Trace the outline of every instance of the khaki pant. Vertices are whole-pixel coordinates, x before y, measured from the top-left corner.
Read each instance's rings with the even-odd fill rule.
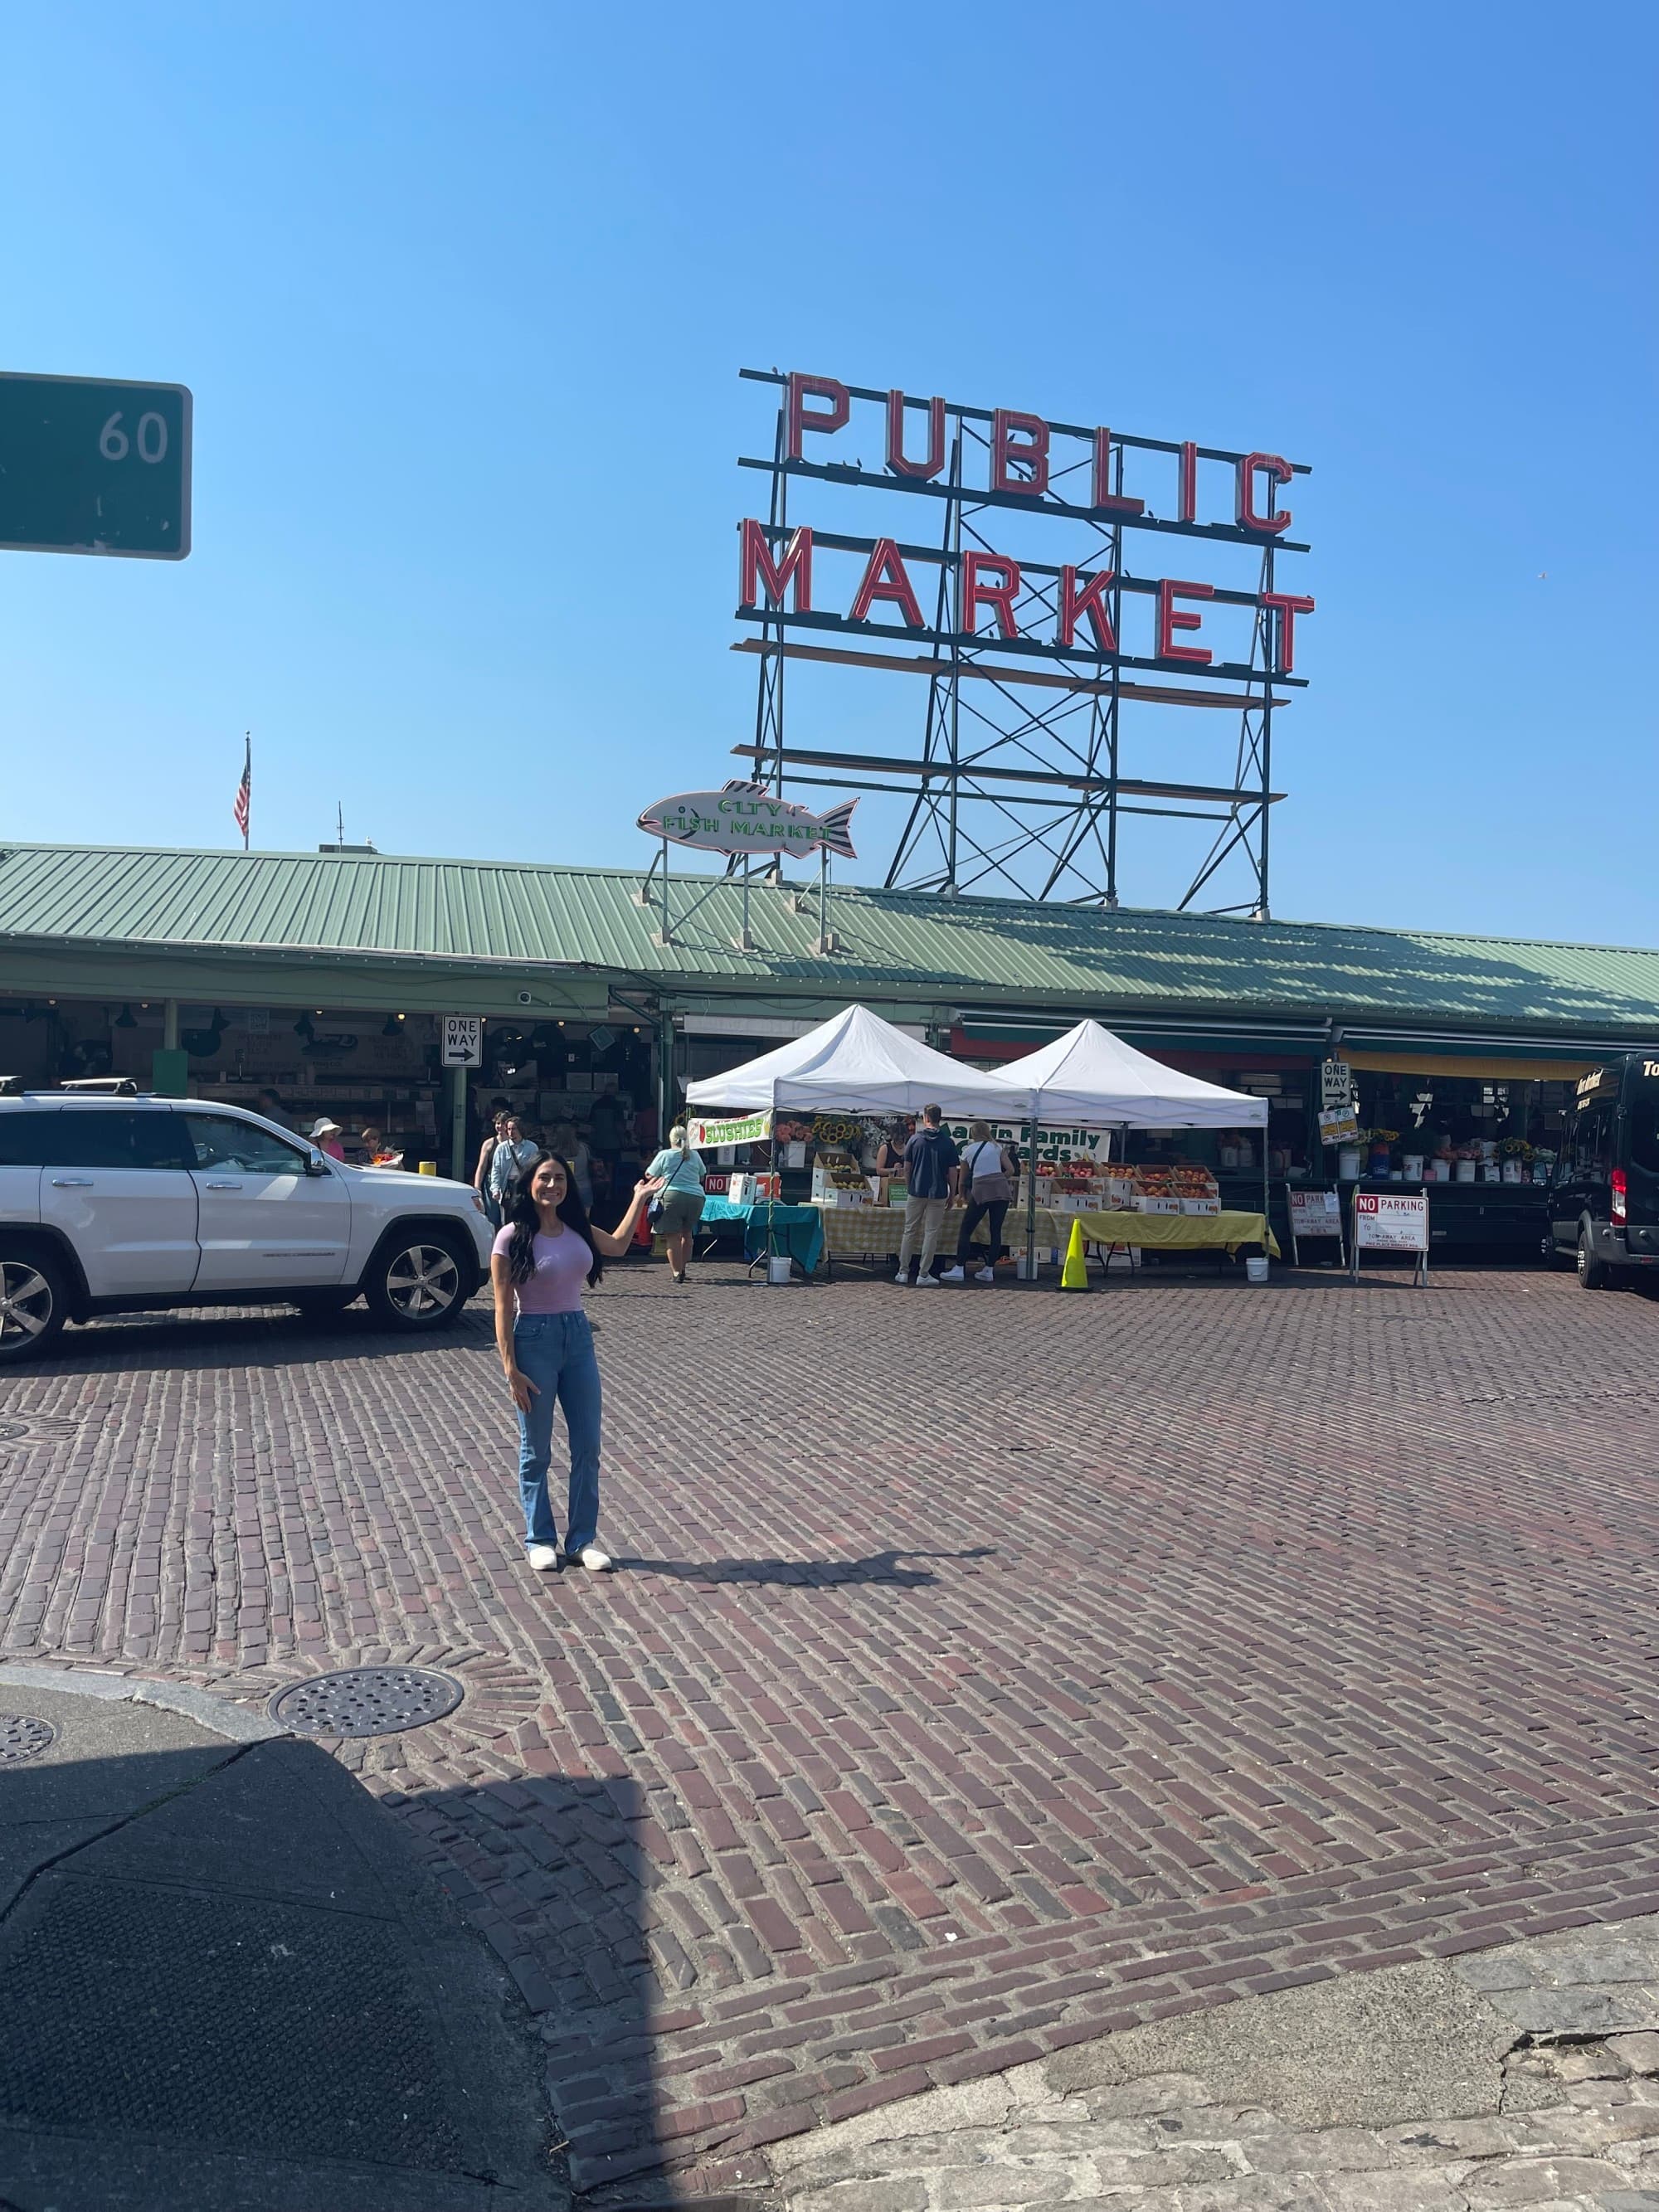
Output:
[[[905,1205],[903,1229],[898,1260],[898,1271],[907,1273],[919,1230],[921,1233],[921,1273],[931,1273],[944,1225],[949,1202],[948,1197],[930,1198],[908,1197]]]

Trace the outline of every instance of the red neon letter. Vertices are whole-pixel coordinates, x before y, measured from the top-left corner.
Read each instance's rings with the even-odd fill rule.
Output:
[[[1048,489],[1049,431],[1046,423],[1036,416],[999,408],[994,414],[990,479],[991,490],[1039,497]],[[1011,476],[1011,465],[1017,463],[1030,468],[1030,477],[1018,478]],[[1017,438],[1015,433],[1024,433],[1024,440]]]
[[[1291,482],[1293,471],[1290,465],[1278,456],[1255,452],[1245,456],[1238,465],[1235,519],[1241,528],[1276,534],[1286,529],[1293,518],[1290,511],[1276,509],[1276,486]],[[1255,507],[1255,483],[1258,471],[1267,474],[1275,489],[1267,515],[1258,514]]]
[[[899,390],[890,390],[887,398],[887,465],[893,471],[913,478],[929,479],[942,472],[945,458],[945,402],[938,396],[928,401],[928,454],[925,463],[905,459],[903,446],[905,395]]]
[[[762,579],[771,603],[781,605],[786,588],[793,582],[794,611],[811,611],[812,532],[810,526],[803,526],[792,532],[781,562],[774,560],[764,526],[747,517],[741,523],[740,606],[759,605]]]
[[[848,420],[849,396],[846,387],[837,380],[792,373],[787,380],[787,416],[788,459],[801,459],[803,433],[806,430],[830,434],[842,427]],[[807,412],[805,403],[808,396],[830,401],[828,412]]]
[[[1058,643],[1067,649],[1073,645],[1078,621],[1087,617],[1099,651],[1115,654],[1118,647],[1105,595],[1114,580],[1115,572],[1110,570],[1093,574],[1079,590],[1079,569],[1067,563],[1061,570]]]
[[[1198,451],[1194,441],[1184,441],[1179,448],[1178,519],[1184,523],[1196,520],[1196,481]]]
[[[1158,585],[1155,654],[1158,659],[1196,665],[1208,665],[1213,657],[1206,648],[1177,647],[1173,641],[1176,630],[1196,631],[1201,627],[1201,616],[1177,609],[1173,603],[1176,596],[1202,599],[1212,598],[1214,587],[1207,584],[1162,579]]]
[[[995,608],[998,632],[1006,639],[1019,635],[1012,604],[1020,586],[1020,568],[1017,561],[992,553],[970,549],[963,556],[961,628],[970,635],[977,631],[977,611],[981,605]],[[986,571],[994,572],[1001,580],[993,583],[981,583],[980,575]]]
[[[1097,428],[1095,434],[1092,504],[1096,509],[1138,514],[1145,511],[1145,501],[1114,494],[1111,489],[1111,434],[1108,428]]]
[[[907,626],[918,629],[924,627],[921,611],[894,539],[884,538],[876,541],[850,611],[849,620],[859,623],[867,618],[872,604],[878,599],[893,602],[899,607]]]
[[[1270,618],[1276,613],[1278,652],[1275,663],[1277,672],[1286,675],[1292,672],[1294,664],[1294,618],[1297,613],[1310,613],[1314,611],[1315,602],[1311,598],[1271,592],[1261,594],[1259,604],[1269,611]]]

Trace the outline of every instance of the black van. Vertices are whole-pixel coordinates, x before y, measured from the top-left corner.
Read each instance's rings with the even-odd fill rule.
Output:
[[[1587,1288],[1609,1287],[1659,1268],[1659,1058],[1632,1053],[1583,1078],[1549,1195],[1550,1231],[1546,1248],[1553,1255],[1576,1255],[1579,1281]]]

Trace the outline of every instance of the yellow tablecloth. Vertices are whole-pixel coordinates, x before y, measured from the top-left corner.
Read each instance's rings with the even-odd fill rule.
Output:
[[[831,1257],[870,1254],[896,1255],[900,1249],[904,1218],[902,1207],[823,1207],[822,1211],[826,1250]],[[1040,1206],[1036,1215],[1038,1249],[1064,1249],[1069,1237],[1070,1219]],[[957,1248],[964,1208],[953,1205],[947,1212],[939,1242],[938,1251],[954,1255]],[[1024,1246],[1025,1215],[1011,1206],[1003,1229],[1003,1242],[1011,1247]],[[988,1243],[988,1222],[982,1220],[975,1228],[975,1243]]]
[[[1158,1249],[1198,1249],[1223,1247],[1231,1253],[1245,1244],[1260,1244],[1275,1258],[1280,1251],[1262,1213],[1227,1211],[1207,1216],[1160,1214],[1113,1211],[1080,1215],[1084,1237],[1091,1243],[1125,1245]]]

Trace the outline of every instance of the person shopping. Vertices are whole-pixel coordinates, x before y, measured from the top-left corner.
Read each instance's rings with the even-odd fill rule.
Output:
[[[704,1168],[699,1154],[690,1147],[688,1129],[682,1124],[671,1128],[668,1146],[656,1154],[646,1171],[647,1180],[661,1181],[660,1224],[665,1240],[668,1261],[674,1282],[684,1285],[694,1232],[704,1208]]]
[[[919,1235],[922,1242],[916,1286],[936,1285],[939,1279],[932,1273],[959,1156],[954,1142],[942,1127],[942,1109],[935,1103],[923,1108],[922,1125],[906,1145],[904,1158],[908,1192],[896,1282],[908,1283],[911,1257]]]
[[[498,1224],[505,1224],[509,1214],[512,1194],[541,1156],[541,1147],[526,1134],[522,1120],[510,1113],[501,1124],[489,1161],[487,1181],[488,1195],[498,1209]]]
[[[506,1221],[493,1242],[491,1265],[497,1347],[520,1423],[520,1478],[528,1565],[538,1571],[557,1571],[565,1563],[578,1563],[591,1572],[607,1571],[613,1563],[598,1542],[601,1390],[591,1327],[582,1303],[582,1285],[599,1284],[605,1258],[622,1258],[628,1250],[641,1212],[657,1186],[645,1180],[636,1186],[626,1215],[613,1233],[591,1224],[565,1160],[550,1155],[512,1188]],[[565,1412],[569,1465],[565,1534],[561,1546],[548,1484],[556,1403]]]
[[[1000,1249],[1003,1224],[1013,1193],[1012,1162],[1003,1146],[993,1139],[989,1126],[981,1120],[970,1124],[969,1142],[962,1154],[958,1171],[958,1191],[968,1201],[959,1236],[956,1265],[943,1274],[940,1280],[950,1285],[965,1283],[974,1232],[981,1220],[988,1218],[988,1244],[985,1265],[976,1271],[976,1279],[983,1283],[994,1282],[994,1263]]]

